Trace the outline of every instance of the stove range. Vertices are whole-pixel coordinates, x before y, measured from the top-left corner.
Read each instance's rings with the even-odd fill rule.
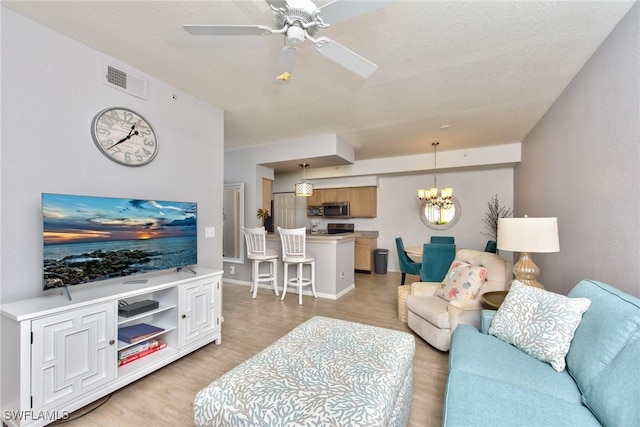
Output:
[[[353,233],[354,231],[354,224],[346,223],[328,223],[327,226],[327,234],[332,234]]]

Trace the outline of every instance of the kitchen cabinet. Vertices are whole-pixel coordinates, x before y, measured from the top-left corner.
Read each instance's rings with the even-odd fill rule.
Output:
[[[325,190],[319,189],[314,189],[313,193],[311,196],[307,197],[307,206],[321,206],[323,202],[323,191]]]
[[[350,213],[352,218],[375,218],[377,215],[377,188],[373,186],[369,186],[367,187],[353,187],[349,189]]]
[[[373,252],[377,245],[377,238],[362,237],[358,237],[355,239],[354,250],[354,269],[357,271],[370,273],[373,269],[374,264],[373,257]]]
[[[331,189],[326,189],[320,190],[322,193],[322,199],[323,203],[334,202],[342,202],[350,200],[350,188],[333,188]]]
[[[324,203],[350,201],[350,214],[351,218],[375,218],[377,215],[377,187],[373,186],[365,187],[352,187],[319,189],[314,189],[313,195],[307,198],[307,206],[320,206]]]

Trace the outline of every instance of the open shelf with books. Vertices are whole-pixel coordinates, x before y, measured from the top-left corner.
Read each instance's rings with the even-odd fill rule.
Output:
[[[120,367],[154,353],[165,348],[167,345],[165,341],[160,337],[155,337],[144,340],[123,349],[118,352],[118,367]]]
[[[164,339],[165,344],[175,341],[170,339],[169,333],[177,328],[175,325],[168,325],[160,323],[155,323],[152,325],[148,325],[158,329],[152,333],[147,333],[143,335],[139,335],[136,339],[130,340],[126,340],[122,338],[120,330],[125,328],[119,328],[118,351],[120,352],[150,339],[160,337]],[[149,324],[137,324],[131,326],[147,325]]]

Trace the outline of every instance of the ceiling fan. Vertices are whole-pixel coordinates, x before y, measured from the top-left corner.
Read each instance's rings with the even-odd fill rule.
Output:
[[[263,25],[208,25],[186,24],[182,27],[191,35],[218,36],[234,36],[282,34],[285,40],[285,44],[280,53],[276,66],[275,83],[287,83],[291,78],[299,46],[306,40],[311,41],[319,53],[349,70],[363,77],[368,77],[376,71],[377,65],[327,37],[314,37],[319,30],[380,8],[393,1],[375,0],[334,0],[318,8],[311,0],[265,0],[273,12],[274,28]]]

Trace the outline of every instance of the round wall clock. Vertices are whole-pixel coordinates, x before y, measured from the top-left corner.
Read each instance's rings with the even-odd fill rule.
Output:
[[[106,156],[117,163],[128,166],[140,166],[152,162],[158,151],[158,138],[150,123],[139,114],[126,108],[116,107],[103,110],[96,114],[91,123],[91,132],[93,140],[100,151]]]

